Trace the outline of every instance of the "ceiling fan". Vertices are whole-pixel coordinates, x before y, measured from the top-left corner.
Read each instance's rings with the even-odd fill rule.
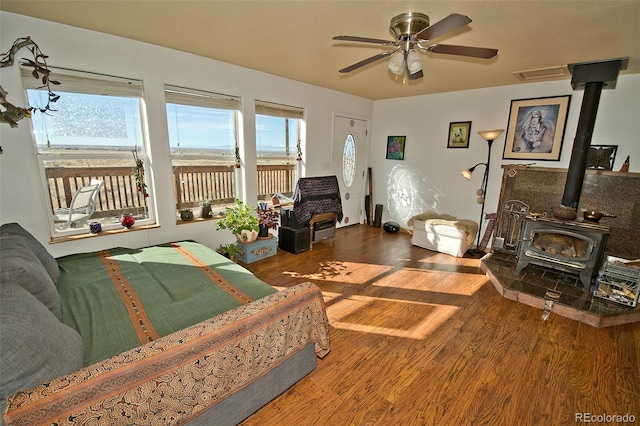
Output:
[[[458,14],[452,14],[429,26],[429,17],[424,14],[410,11],[398,15],[391,19],[389,29],[394,41],[371,38],[344,35],[332,37],[336,40],[378,44],[385,47],[393,48],[393,50],[383,52],[339,70],[340,73],[347,73],[386,57],[390,57],[388,66],[393,74],[402,75],[406,69],[409,80],[414,80],[423,77],[422,61],[416,51],[423,51],[487,59],[494,57],[498,53],[497,49],[431,43],[436,38],[470,23],[472,20],[466,16]]]

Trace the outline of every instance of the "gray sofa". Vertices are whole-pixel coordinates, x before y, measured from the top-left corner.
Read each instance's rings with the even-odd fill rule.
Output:
[[[3,225],[0,231],[0,406],[3,413],[7,397],[17,392],[43,383],[51,379],[70,373],[83,367],[83,340],[77,332],[61,322],[61,308],[55,285],[59,276],[58,266],[55,260],[37,240],[16,223]]]

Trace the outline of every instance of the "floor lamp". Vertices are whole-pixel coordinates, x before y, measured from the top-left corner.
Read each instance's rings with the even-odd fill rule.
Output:
[[[476,248],[468,251],[468,253],[475,257],[482,256],[486,253],[479,249],[481,235],[481,231],[484,213],[486,191],[487,187],[490,167],[491,149],[494,140],[498,138],[504,131],[503,129],[496,129],[498,130],[481,131],[477,133],[486,140],[488,144],[488,154],[486,163],[478,163],[468,169],[461,172],[461,173],[467,180],[471,180],[472,174],[476,167],[480,165],[485,165],[485,170],[482,182],[481,187],[477,192],[478,197],[477,201],[481,206],[480,220],[478,224],[477,243]]]

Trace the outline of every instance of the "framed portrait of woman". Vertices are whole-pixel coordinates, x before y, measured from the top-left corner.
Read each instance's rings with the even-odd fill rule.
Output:
[[[540,98],[512,100],[511,104],[504,149],[503,159],[532,160],[543,160],[558,161],[560,157],[571,95]]]

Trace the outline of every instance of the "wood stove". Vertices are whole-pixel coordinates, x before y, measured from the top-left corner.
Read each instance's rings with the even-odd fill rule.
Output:
[[[517,259],[516,272],[518,273],[529,264],[533,264],[578,275],[583,285],[584,292],[589,294],[592,279],[597,273],[601,263],[609,234],[608,227],[595,223],[575,221],[567,221],[543,217],[543,218],[528,216],[522,223]]]

